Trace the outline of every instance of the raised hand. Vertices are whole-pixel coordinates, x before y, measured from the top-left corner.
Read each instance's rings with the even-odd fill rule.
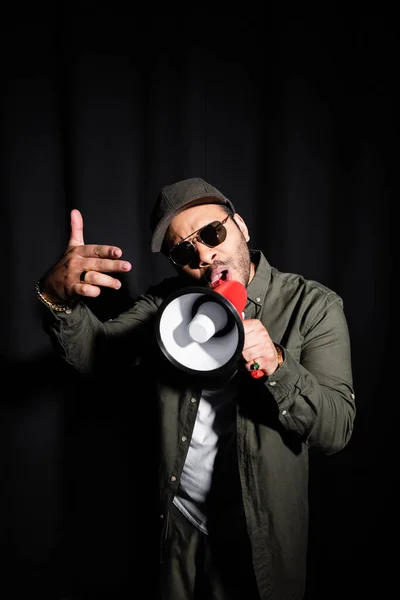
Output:
[[[79,210],[73,209],[71,213],[71,232],[67,248],[60,258],[49,270],[41,280],[41,291],[44,297],[51,302],[58,303],[66,303],[78,296],[84,296],[93,298],[99,296],[102,286],[118,290],[121,286],[121,282],[111,274],[120,273],[131,271],[131,263],[121,259],[122,251],[119,247],[113,246],[89,244],[85,246],[83,232],[83,217]]]

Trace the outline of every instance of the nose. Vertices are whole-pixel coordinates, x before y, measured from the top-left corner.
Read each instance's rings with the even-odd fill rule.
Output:
[[[193,243],[198,256],[199,267],[204,266],[212,264],[215,260],[217,256],[217,247],[211,248],[202,243],[198,240],[195,240]]]

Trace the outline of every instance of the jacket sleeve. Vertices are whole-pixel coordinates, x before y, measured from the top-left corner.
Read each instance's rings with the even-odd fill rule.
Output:
[[[356,410],[352,376],[350,343],[348,327],[343,308],[342,299],[333,293],[320,299],[318,306],[314,306],[306,321],[300,353],[300,359],[293,357],[289,349],[283,348],[284,363],[275,373],[267,378],[265,384],[276,401],[279,412],[279,419],[284,428],[298,434],[307,445],[318,448],[326,454],[333,454],[341,450],[348,442],[352,434]]]
[[[70,314],[55,312],[43,306],[43,325],[51,340],[54,350],[70,365],[83,374],[92,374],[108,366],[117,365],[121,366],[134,364],[144,352],[150,341],[154,336],[149,335],[149,331],[153,325],[154,321],[153,317],[157,310],[157,302],[149,295],[142,295],[131,308],[114,319],[103,322],[83,303],[79,303]]]

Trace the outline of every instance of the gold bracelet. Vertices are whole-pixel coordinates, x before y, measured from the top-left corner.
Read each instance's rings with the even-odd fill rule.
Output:
[[[58,304],[48,301],[42,294],[40,288],[40,281],[38,281],[35,286],[35,290],[36,294],[40,301],[48,307],[55,311],[60,312],[70,313],[73,307],[73,303],[69,304]]]

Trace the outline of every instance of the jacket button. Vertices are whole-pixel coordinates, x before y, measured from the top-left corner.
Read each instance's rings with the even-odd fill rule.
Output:
[[[172,475],[170,478],[170,480],[171,482],[175,482],[176,480],[176,476]]]

